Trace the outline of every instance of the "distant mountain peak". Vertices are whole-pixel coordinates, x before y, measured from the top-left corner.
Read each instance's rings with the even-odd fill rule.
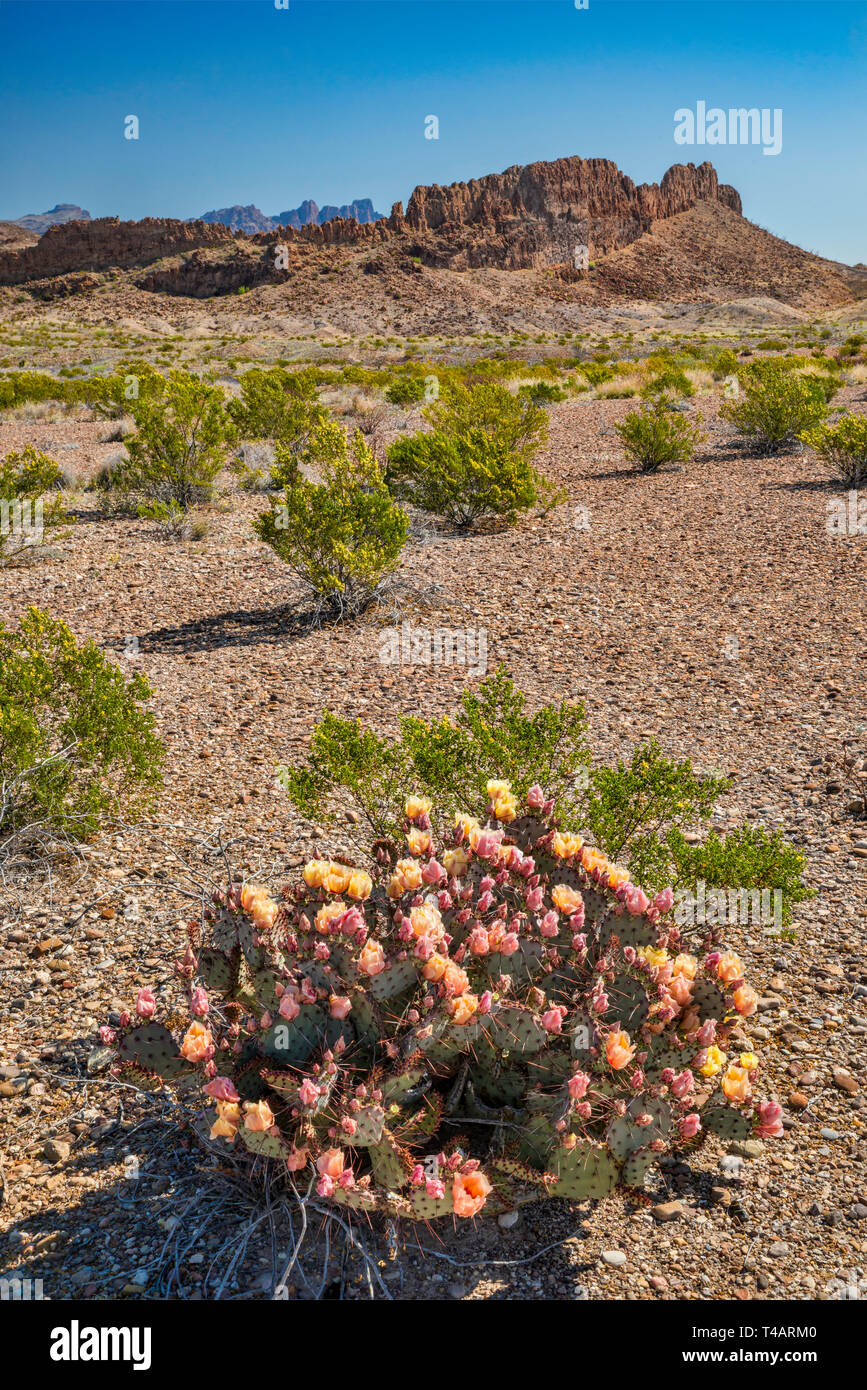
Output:
[[[309,225],[321,225],[337,217],[353,219],[361,225],[384,219],[384,215],[375,210],[371,199],[364,198],[342,206],[328,205],[320,209],[315,200],[305,200],[297,207],[269,216],[254,205],[243,206],[237,205],[204,213],[197,220],[212,224],[217,223],[251,234],[275,230],[284,225],[298,230]]]
[[[62,224],[77,220],[87,221],[91,220],[90,213],[77,205],[65,203],[58,203],[52,210],[39,214],[28,214],[13,220],[14,224],[34,233],[39,236],[51,226]]]

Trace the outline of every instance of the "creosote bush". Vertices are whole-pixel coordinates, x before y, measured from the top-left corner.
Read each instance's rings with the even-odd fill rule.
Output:
[[[243,439],[268,439],[279,443],[285,457],[296,461],[304,455],[312,433],[327,419],[327,413],[319,401],[317,391],[317,375],[314,368],[291,372],[274,366],[270,369],[254,368],[247,371],[240,380],[241,396],[228,404],[227,413]],[[277,486],[283,485],[285,479],[278,477],[273,479]]]
[[[408,532],[407,516],[393,501],[375,457],[358,430],[350,443],[339,423],[330,420],[313,432],[306,455],[307,461],[317,464],[323,481],[312,483],[293,468],[292,460],[276,451],[288,482],[282,497],[254,522],[255,531],[296,574],[328,610],[336,615],[354,617],[368,606],[384,579],[397,567]]]
[[[137,673],[128,681],[93,642],[78,643],[67,626],[32,607],[22,618],[18,629],[0,628],[0,840],[29,825],[85,837],[93,833],[104,815],[121,813],[131,818],[149,805],[153,791],[162,781],[163,748],[155,733],[153,715],[142,706],[152,693],[144,678]]]
[[[738,369],[739,395],[734,399],[724,401],[720,408],[720,418],[732,422],[742,434],[753,440],[756,451],[760,453],[776,453],[791,447],[799,435],[820,423],[826,415],[828,397],[826,388],[818,377],[797,375],[789,365],[769,359],[759,360]]]
[[[551,508],[561,497],[532,465],[531,460],[547,436],[547,412],[526,394],[514,395],[504,387],[487,381],[468,387],[448,385],[441,398],[423,411],[433,430],[398,439],[388,450],[386,480],[394,495],[442,518],[460,529],[467,529],[483,518],[495,518],[513,525],[521,513],[537,506]]]
[[[169,504],[174,502],[183,509],[212,500],[216,478],[225,464],[228,447],[236,438],[234,427],[226,416],[222,390],[184,371],[170,371],[162,389],[154,389],[127,403],[136,425],[136,433],[127,439],[128,458],[117,466],[110,478],[111,487],[139,501]]]
[[[37,548],[49,531],[57,529],[69,521],[58,491],[63,482],[62,471],[54,459],[28,444],[22,451],[9,451],[0,462],[0,569],[24,564],[38,557]]]
[[[867,478],[867,416],[848,414],[834,422],[822,424],[802,431],[798,437],[817,451],[822,458],[836,469],[845,485],[857,489]]]
[[[705,439],[701,429],[680,413],[671,410],[662,396],[657,396],[653,402],[638,411],[631,411],[615,429],[622,441],[626,454],[642,473],[656,472],[662,465],[692,460],[697,446]]]
[[[730,1045],[731,1026],[758,1006],[738,956],[709,940],[697,955],[684,950],[671,916],[670,890],[650,899],[598,851],[557,830],[550,801],[534,786],[522,808],[504,781],[491,781],[481,818],[461,814],[439,842],[433,836],[427,799],[409,799],[401,838],[372,844],[369,869],[336,860],[312,859],[278,902],[259,886],[235,884],[216,894],[202,933],[196,921],[179,972],[188,983],[190,1023],[177,1037],[156,1015],[156,996],[145,986],[118,1026],[99,1030],[117,1079],[146,1089],[168,1083],[213,1104],[192,1121],[205,1144],[242,1148],[341,1208],[421,1221],[503,1211],[551,1195],[577,1200],[602,1197],[619,1185],[638,1189],[662,1155],[691,1152],[708,1132],[729,1140],[782,1135],[781,1106],[754,1097],[758,1059]]]

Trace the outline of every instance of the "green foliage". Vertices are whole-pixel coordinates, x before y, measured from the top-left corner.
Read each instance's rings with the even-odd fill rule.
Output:
[[[821,457],[838,471],[847,487],[858,488],[867,477],[867,416],[853,414],[847,414],[833,423],[825,423],[800,432],[799,438],[817,451]]]
[[[731,349],[723,349],[711,355],[710,362],[711,370],[716,377],[723,378],[735,374],[739,365],[737,353]]]
[[[578,370],[586,379],[589,384],[594,387],[610,380],[617,375],[616,368],[608,363],[588,361],[578,364]]]
[[[670,830],[691,826],[708,817],[716,800],[730,787],[727,779],[714,775],[698,775],[688,759],[678,763],[663,756],[655,739],[635,750],[629,763],[619,760],[614,767],[598,766],[592,769],[586,800],[579,816],[609,857],[628,862],[633,878],[647,889],[660,887],[670,881],[673,865],[667,835]]]
[[[532,714],[525,712],[526,698],[502,666],[474,690],[465,690],[455,717],[428,721],[416,716],[400,716],[398,738],[380,737],[357,720],[345,719],[326,710],[314,729],[309,761],[301,768],[281,768],[280,777],[293,803],[307,818],[320,820],[333,793],[347,793],[369,826],[378,834],[393,834],[400,823],[405,799],[416,790],[431,798],[446,816],[480,797],[491,777],[507,779],[521,797],[536,783],[546,787],[562,813],[576,784],[585,784],[589,759],[586,738],[586,718],[583,705],[547,704]]]
[[[164,388],[143,394],[127,403],[137,426],[136,433],[127,440],[128,458],[113,475],[112,484],[122,492],[146,501],[151,500],[168,504],[174,501],[183,509],[212,499],[215,480],[225,463],[227,448],[236,439],[235,431],[225,414],[222,390],[178,369],[167,376]]]
[[[46,454],[27,444],[23,451],[10,451],[0,462],[0,568],[21,564],[34,557],[34,548],[46,532],[62,525],[69,520],[60,497],[56,495],[45,501],[45,494],[62,487],[62,474],[58,464]],[[41,504],[41,516],[36,508]]]
[[[643,399],[650,400],[667,393],[682,397],[692,397],[695,393],[695,389],[683,370],[673,365],[665,365],[652,372],[650,378],[642,388],[640,394]]]
[[[818,425],[825,417],[827,406],[826,388],[816,376],[798,376],[791,368],[778,360],[764,359],[741,367],[736,374],[741,391],[737,399],[723,402],[720,408],[720,418],[731,421],[740,432],[754,441],[758,453],[775,453],[791,447],[797,437],[806,430]]]
[[[92,641],[78,644],[67,626],[32,607],[22,618],[17,631],[0,626],[0,834],[6,835],[25,825],[35,824],[83,836],[95,832],[101,816],[122,811],[129,817],[149,804],[149,794],[161,781],[162,747],[154,732],[153,716],[141,706],[152,694],[142,675],[135,674],[129,682]]]
[[[631,411],[615,429],[622,440],[626,454],[643,473],[655,472],[664,464],[689,461],[693,457],[695,450],[705,437],[700,428],[683,415],[669,409],[661,395],[654,402],[638,411]]]
[[[560,386],[543,381],[538,381],[531,384],[522,385],[519,389],[519,395],[525,396],[534,403],[541,405],[557,403],[568,398],[568,393]]]
[[[425,381],[424,376],[406,373],[396,378],[385,390],[385,398],[391,403],[397,405],[406,405],[418,403],[425,398]]]
[[[288,459],[285,472],[290,478],[281,502],[276,500],[253,524],[257,533],[335,615],[357,616],[370,602],[383,579],[396,568],[409,531],[406,515],[393,501],[374,456],[358,430],[350,444],[338,422],[328,421],[313,431],[305,458],[319,467],[323,481],[316,483],[292,474]]]
[[[247,371],[240,380],[241,396],[228,404],[227,413],[237,428],[240,437],[249,439],[264,438],[278,442],[286,454],[298,459],[308,447],[312,432],[326,420],[327,414],[317,396],[317,375],[314,369],[291,371],[275,367],[270,369],[254,368]]]
[[[551,507],[560,497],[532,466],[531,459],[547,436],[547,412],[526,396],[515,396],[504,387],[483,381],[472,387],[450,386],[424,413],[434,430],[398,439],[388,450],[386,481],[395,494],[425,510],[443,516],[449,523],[465,530],[484,517],[495,517],[513,525],[520,513],[539,505]]]
[[[667,844],[671,854],[671,873],[677,886],[693,889],[701,881],[708,887],[743,890],[779,890],[782,895],[782,926],[789,927],[792,905],[807,900],[815,894],[803,882],[807,862],[806,855],[784,840],[781,830],[769,832],[762,826],[743,825],[721,838],[714,830],[699,844],[688,844],[678,829],[672,829],[667,836]]]

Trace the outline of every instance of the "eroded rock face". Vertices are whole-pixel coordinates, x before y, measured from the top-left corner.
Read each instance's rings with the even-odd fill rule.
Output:
[[[572,260],[576,245],[586,245],[592,258],[628,245],[648,230],[653,221],[685,211],[701,200],[716,200],[740,214],[742,200],[733,188],[720,184],[712,164],[672,166],[659,184],[635,185],[612,161],[574,157],[510,168],[501,174],[446,187],[434,186],[416,188],[406,210],[405,225],[429,241],[430,233],[437,233],[436,263],[453,268],[488,266],[535,268]]]
[[[230,245],[234,239],[234,233],[227,227],[199,222],[187,223],[172,219],[147,218],[136,222],[123,222],[115,217],[67,223],[50,227],[35,245],[0,254],[0,284],[20,284],[32,280],[84,270],[92,271],[149,264],[163,257],[204,246]]]
[[[571,158],[520,166],[464,184],[418,186],[405,209],[397,202],[388,218],[365,223],[343,217],[262,231],[252,236],[215,222],[151,219],[123,223],[114,217],[50,227],[36,245],[0,253],[0,284],[13,285],[73,272],[142,266],[150,269],[140,284],[145,288],[198,296],[286,278],[276,264],[275,247],[281,243],[308,243],[315,247],[372,246],[391,241],[428,265],[458,270],[488,266],[506,269],[536,269],[573,262],[576,246],[587,246],[592,259],[632,244],[655,222],[686,211],[700,202],[716,202],[739,214],[742,202],[734,188],[720,184],[711,163],[674,165],[658,184],[636,185],[609,160]],[[187,254],[215,248],[228,252],[224,269]],[[174,258],[176,263],[161,268],[153,263]]]

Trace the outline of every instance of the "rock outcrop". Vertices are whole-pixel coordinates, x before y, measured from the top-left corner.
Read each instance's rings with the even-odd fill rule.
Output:
[[[318,209],[312,201],[280,215],[280,220],[296,216],[301,225],[263,228],[251,235],[219,220],[180,221],[150,218],[123,224],[113,217],[50,227],[36,245],[0,253],[0,284],[20,284],[72,272],[149,267],[141,286],[165,292],[194,295],[229,292],[240,286],[287,279],[273,250],[281,242],[324,248],[343,246],[365,247],[391,241],[398,252],[430,266],[459,270],[476,268],[531,269],[572,264],[577,245],[586,245],[593,260],[637,242],[654,224],[702,204],[721,205],[739,216],[742,202],[734,188],[719,184],[713,165],[674,165],[657,184],[636,185],[609,160],[572,157],[520,166],[467,183],[416,187],[405,210],[397,202],[388,218],[364,221],[354,214],[373,212],[368,199],[341,209]],[[187,254],[211,249],[227,252],[222,271],[207,258]],[[263,217],[255,207],[222,210],[236,224],[244,213]]]
[[[221,224],[252,235],[275,230],[284,226],[298,230],[311,225],[321,225],[336,218],[351,219],[362,225],[385,219],[384,215],[374,210],[372,199],[356,200],[349,204],[340,206],[327,205],[320,209],[314,200],[306,200],[297,207],[269,216],[254,205],[243,206],[237,205],[205,213],[199,220],[212,224]]]

